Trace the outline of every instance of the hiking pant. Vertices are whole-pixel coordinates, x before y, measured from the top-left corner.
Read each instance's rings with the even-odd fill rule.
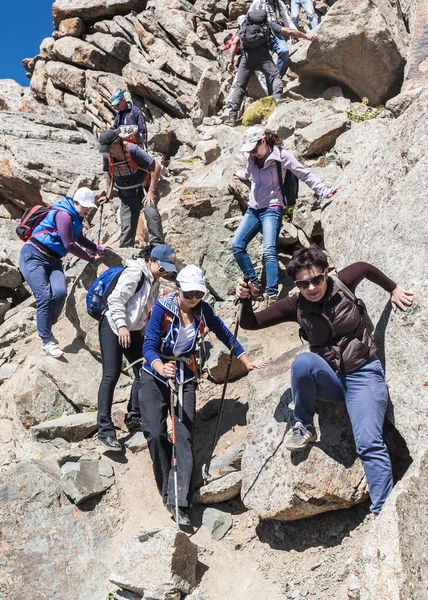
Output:
[[[298,27],[300,8],[301,7],[303,8],[309,20],[311,29],[313,29],[317,26],[319,22],[314,7],[312,0],[291,0],[291,17],[295,26]]]
[[[355,440],[357,454],[363,464],[372,503],[370,509],[373,513],[378,514],[392,490],[393,484],[391,461],[388,451],[382,437],[382,432],[388,398],[383,369],[378,358],[374,357],[357,370],[347,374],[335,373],[325,360],[314,353],[306,352],[297,356],[291,368],[291,384],[294,403],[295,420],[307,425],[312,424],[316,400],[335,402],[345,402],[350,419]]]
[[[104,438],[110,435],[115,435],[115,429],[111,419],[111,413],[115,388],[121,373],[123,355],[131,363],[142,357],[143,336],[140,331],[130,331],[131,343],[129,348],[124,348],[119,344],[118,337],[111,328],[107,316],[102,316],[99,325],[99,336],[102,361],[102,377],[98,393],[98,413],[97,417],[98,427],[98,437]],[[131,389],[130,397],[127,409],[128,411],[127,417],[140,417],[138,395],[139,375],[142,362],[132,367],[134,374],[134,380]]]
[[[270,41],[270,49],[277,54],[277,59],[276,66],[281,78],[285,73],[289,58],[289,51],[286,40],[282,36],[278,34],[276,35],[272,34]]]
[[[260,281],[256,273],[251,259],[247,251],[247,246],[258,233],[262,231],[263,239],[263,256],[265,264],[266,274],[266,293],[269,295],[278,295],[278,290],[279,270],[277,244],[282,223],[283,209],[268,209],[256,210],[249,207],[246,212],[238,228],[232,241],[232,249],[235,259],[245,276],[249,278],[251,283],[259,285]]]
[[[121,200],[120,216],[121,222],[121,226],[120,247],[133,247],[135,243],[135,239],[139,217],[145,193],[143,187],[133,189],[134,195],[129,195],[133,192],[129,189],[126,193],[126,197],[119,189],[119,196]],[[143,209],[147,225],[149,236],[149,243],[155,245],[164,244],[164,237],[161,217],[157,206],[153,206],[145,205]]]
[[[170,388],[147,372],[141,369],[139,390],[140,410],[144,434],[147,440],[157,486],[165,504],[175,505],[175,498],[174,479],[172,469],[172,445],[168,438],[167,431],[167,415],[170,408]],[[176,406],[176,444],[178,487],[178,506],[185,508],[192,505],[194,489],[194,456],[192,434],[196,400],[196,381],[191,381],[184,384],[182,407]]]
[[[36,247],[29,243],[25,243],[21,250],[19,260],[19,267],[21,272],[31,289],[36,299],[36,321],[38,336],[42,339],[43,345],[53,341],[52,327],[57,321],[65,304],[67,292],[66,280],[63,271],[61,260],[49,257],[41,252]]]
[[[251,76],[255,71],[260,71],[265,75],[268,88],[272,90],[272,96],[274,100],[280,99],[283,91],[283,85],[280,74],[274,63],[268,48],[261,47],[251,50],[245,50],[242,54],[237,73],[235,86],[229,102],[229,119],[236,120],[238,112],[240,108],[245,95],[248,83]]]

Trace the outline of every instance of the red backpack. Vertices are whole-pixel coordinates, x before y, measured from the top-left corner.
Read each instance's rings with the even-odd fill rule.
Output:
[[[35,228],[47,215],[52,208],[51,206],[37,205],[26,210],[21,219],[19,224],[16,228],[16,233],[21,241],[26,242],[32,235]],[[38,233],[44,233],[48,231],[52,231],[52,229],[47,230]]]

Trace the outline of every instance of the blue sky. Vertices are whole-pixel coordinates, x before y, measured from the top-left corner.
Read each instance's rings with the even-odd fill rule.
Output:
[[[52,8],[53,0],[1,0],[1,13],[2,23],[0,41],[0,79],[10,78],[15,80],[22,85],[29,85],[29,81],[21,64],[22,59],[35,56],[39,51],[39,47],[43,38],[51,36],[53,30],[52,15]]]

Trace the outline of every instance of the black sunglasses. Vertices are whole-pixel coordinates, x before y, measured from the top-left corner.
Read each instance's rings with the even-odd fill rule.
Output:
[[[300,289],[308,289],[311,283],[314,286],[318,286],[322,284],[323,283],[325,279],[325,274],[321,274],[316,276],[309,280],[298,280],[294,282],[296,286]]]
[[[250,155],[255,154],[256,154],[258,148],[264,138],[263,138],[259,140],[254,148],[249,153]]]
[[[198,299],[202,299],[204,297],[205,293],[205,292],[198,291],[194,291],[186,292],[182,290],[181,291],[181,292],[184,298],[190,300],[194,298]]]
[[[168,271],[161,266],[159,260],[155,259],[156,262],[158,266],[158,270],[159,274],[163,275],[166,274],[170,274],[174,272],[172,271]]]

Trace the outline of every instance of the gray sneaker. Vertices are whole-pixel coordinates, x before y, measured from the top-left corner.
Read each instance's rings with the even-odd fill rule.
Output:
[[[285,446],[287,450],[294,451],[299,451],[305,449],[308,443],[316,441],[317,437],[316,431],[313,425],[309,425],[305,426],[303,423],[297,422],[288,432],[285,439]]]

